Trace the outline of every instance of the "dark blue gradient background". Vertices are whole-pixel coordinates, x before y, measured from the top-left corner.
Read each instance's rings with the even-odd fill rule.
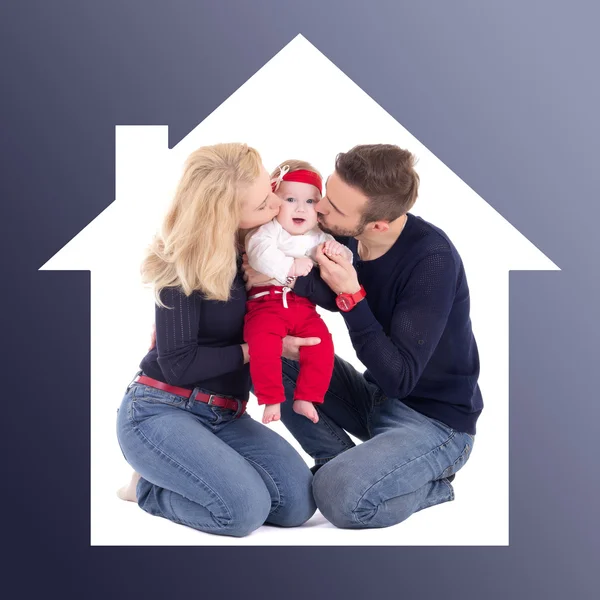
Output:
[[[598,170],[600,122],[598,3],[577,1],[433,2],[235,0],[231,1],[3,1],[0,5],[0,160],[2,294],[2,537],[5,554],[2,583],[5,598],[31,598],[42,594],[67,598],[264,597],[305,598],[596,598],[599,555],[598,367],[600,323]],[[89,548],[89,329],[90,275],[86,272],[37,272],[38,268],[114,200],[114,126],[118,124],[169,124],[172,146],[297,34],[304,35],[563,269],[559,272],[521,272],[510,275],[511,527],[509,548]]]

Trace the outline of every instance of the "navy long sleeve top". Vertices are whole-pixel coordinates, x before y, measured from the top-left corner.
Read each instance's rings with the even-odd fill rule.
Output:
[[[226,302],[205,299],[200,292],[193,292],[188,298],[180,288],[164,288],[161,293],[161,300],[169,309],[156,305],[155,313],[156,323],[156,345],[142,360],[140,367],[146,375],[169,384],[189,389],[200,388],[210,392],[247,400],[249,396],[250,384],[249,364],[244,364],[242,350],[245,307],[247,297],[241,269],[241,259],[238,259],[238,271],[232,286],[230,300]]]
[[[456,249],[443,231],[422,219],[409,213],[404,229],[393,246],[380,258],[363,262],[357,254],[357,241],[352,238],[337,238],[353,251],[359,281],[365,289],[368,296],[347,313],[342,313],[359,360],[366,366],[365,378],[377,385],[388,398],[399,399],[410,407],[459,431],[475,434],[477,419],[483,408],[482,396],[478,385],[479,356],[471,325],[469,289],[462,261]],[[314,270],[296,281],[294,292],[329,310],[337,310],[334,294]]]

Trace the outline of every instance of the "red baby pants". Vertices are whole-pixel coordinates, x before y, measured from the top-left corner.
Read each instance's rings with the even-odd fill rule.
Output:
[[[282,379],[281,355],[283,338],[288,335],[299,337],[318,337],[322,341],[317,345],[300,347],[300,370],[295,389],[294,400],[303,400],[322,404],[332,376],[334,361],[334,349],[331,335],[314,305],[308,300],[289,291],[285,294],[286,308],[284,304],[284,288],[276,286],[251,288],[250,296],[264,292],[268,293],[256,299],[248,300],[245,319],[244,338],[249,347],[250,371],[255,393],[259,404],[278,404],[286,401]]]

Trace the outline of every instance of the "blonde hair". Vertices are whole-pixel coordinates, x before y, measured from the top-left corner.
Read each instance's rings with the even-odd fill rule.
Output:
[[[305,170],[310,171],[315,173],[322,179],[321,173],[313,166],[308,162],[295,159],[284,161],[278,165],[274,171],[270,175],[272,183],[278,180],[280,174],[283,167],[287,166],[290,170],[286,171],[290,173],[299,170]],[[279,188],[280,180],[275,190],[275,191]]]
[[[165,306],[160,297],[161,291],[167,287],[180,287],[187,296],[199,290],[206,299],[224,301],[229,300],[231,287],[236,274],[236,239],[240,218],[241,192],[253,183],[259,175],[262,163],[260,156],[256,150],[244,144],[229,143],[202,147],[193,152],[186,161],[184,172],[162,226],[161,232],[156,235],[148,250],[141,269],[143,282],[154,286],[155,299],[158,305]]]

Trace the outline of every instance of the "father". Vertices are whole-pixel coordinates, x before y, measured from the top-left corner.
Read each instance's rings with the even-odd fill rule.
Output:
[[[336,355],[334,373],[324,403],[318,407],[319,420],[316,424],[292,411],[292,398],[300,364],[284,357],[283,372],[287,400],[282,406],[282,421],[315,461],[313,491],[318,508],[335,526],[349,528],[385,527],[401,522],[416,511],[454,499],[452,478],[468,459],[473,445],[476,421],[484,405],[478,385],[479,357],[471,326],[469,291],[460,255],[443,231],[409,212],[417,199],[419,183],[412,153],[392,145],[361,145],[337,156],[334,173],[328,178],[325,197],[317,204],[320,227],[353,250],[355,267],[341,256],[330,259],[318,252],[319,268],[295,281],[294,292],[329,310],[341,310],[359,360],[368,368],[363,375]],[[246,267],[250,284],[262,277]],[[348,432],[365,443],[355,446]]]

